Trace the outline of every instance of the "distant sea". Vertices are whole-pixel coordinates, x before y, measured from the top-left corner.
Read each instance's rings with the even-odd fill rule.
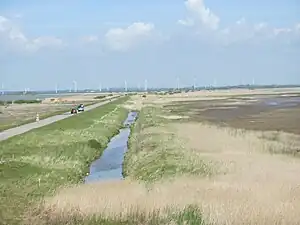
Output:
[[[7,101],[24,100],[35,100],[39,99],[40,100],[44,100],[46,98],[54,98],[62,96],[74,95],[74,93],[66,93],[62,94],[36,94],[16,95],[12,94],[6,95],[7,94],[1,95],[0,93],[0,101]]]

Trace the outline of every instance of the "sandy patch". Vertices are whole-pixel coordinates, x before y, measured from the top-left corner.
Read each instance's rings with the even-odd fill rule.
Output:
[[[235,109],[239,107],[229,106],[225,107],[227,106],[221,106],[219,107],[211,107],[203,109],[204,111],[207,110],[219,110],[226,109],[224,110],[229,109]]]
[[[56,97],[51,98],[47,98],[43,100],[43,103],[61,103],[78,102],[86,102],[98,100],[94,98],[98,96],[106,96],[106,95],[102,93],[100,94],[91,93],[87,94],[79,94],[62,96],[55,98]],[[114,98],[116,95],[112,96],[108,96],[105,98],[102,99],[107,99]]]
[[[130,100],[126,102],[123,106],[124,107],[129,110],[141,110],[144,105],[143,100],[140,96],[131,96]]]
[[[166,116],[164,115],[158,115],[161,117],[167,119],[173,120],[184,119],[189,118],[189,116],[185,116],[171,115]]]

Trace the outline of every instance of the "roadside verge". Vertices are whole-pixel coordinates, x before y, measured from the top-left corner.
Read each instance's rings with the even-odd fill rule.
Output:
[[[43,118],[38,122],[30,121],[26,121],[20,126],[11,128],[0,132],[0,141],[2,141],[14,136],[27,132],[33,129],[41,127],[52,123],[69,117],[73,115],[65,111],[63,112],[62,113],[61,111],[54,114],[49,115],[49,117]],[[119,97],[120,96],[113,98],[90,105],[86,107],[85,111],[89,111],[90,110],[106,104],[112,101],[116,101]]]

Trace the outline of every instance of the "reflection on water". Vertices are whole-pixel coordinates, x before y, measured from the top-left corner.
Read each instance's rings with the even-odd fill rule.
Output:
[[[127,150],[127,144],[130,133],[130,129],[129,127],[135,120],[137,116],[137,112],[130,112],[127,118],[124,122],[124,125],[128,127],[121,129],[119,134],[112,138],[107,147],[104,151],[102,155],[98,160],[94,161],[90,167],[90,175],[85,178],[85,182],[88,183],[95,181],[110,179],[123,179],[122,172],[122,166],[124,158],[124,155]]]
[[[300,97],[284,97],[282,98],[275,98],[265,99],[264,98],[263,103],[269,106],[273,106],[283,108],[291,107],[300,106]]]

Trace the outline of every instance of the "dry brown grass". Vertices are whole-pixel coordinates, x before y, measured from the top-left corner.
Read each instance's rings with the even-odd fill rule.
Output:
[[[214,153],[221,154],[231,152],[235,154],[263,154],[270,153],[295,155],[300,148],[300,142],[299,135],[296,135],[278,131],[271,132],[265,131],[249,131],[241,129],[237,129],[228,127],[220,127],[216,125],[199,123],[180,123],[173,126],[178,132],[180,136],[188,140],[189,148],[196,149],[201,149],[201,155],[208,153]]]
[[[154,211],[160,211],[163,217],[166,208],[181,210],[191,204],[198,206],[202,212],[204,220],[208,224],[224,225],[259,224],[266,225],[281,224],[293,225],[300,224],[300,160],[296,157],[290,157],[300,148],[299,136],[280,132],[260,132],[248,131],[231,128],[222,128],[217,126],[200,123],[177,122],[174,115],[158,110],[151,110],[144,115],[143,122],[140,128],[134,132],[135,145],[131,147],[132,154],[128,155],[127,175],[131,178],[120,181],[110,181],[67,188],[63,189],[52,198],[45,199],[44,210],[40,215],[46,214],[53,219],[62,215],[67,217],[75,213],[87,217],[100,214],[108,218],[125,218],[133,213],[150,213]],[[203,160],[216,167],[217,173],[209,177],[198,175],[189,170],[181,171],[179,169],[191,167],[197,169],[203,166]],[[159,97],[147,95],[147,99],[130,104],[130,107],[136,108],[145,105],[156,105]],[[151,176],[163,178],[151,184],[140,183],[132,178],[140,179],[138,175],[142,177]],[[174,169],[172,179],[167,179],[167,168]],[[167,160],[161,160],[166,156]]]
[[[292,137],[296,136],[283,133],[278,133],[278,138],[269,140],[261,139],[260,134],[261,133],[237,130],[230,128],[220,128],[215,126],[199,124],[178,124],[174,126],[177,128],[179,136],[188,140],[189,147],[195,151],[195,154],[199,154],[207,160],[217,161],[222,164],[224,168],[228,173],[224,175],[220,175],[201,183],[201,192],[206,189],[211,190],[200,197],[206,205],[211,202],[209,214],[222,211],[221,216],[214,215],[213,218],[217,220],[217,224],[225,222],[228,224],[241,224],[241,222],[248,224],[300,224],[300,215],[297,213],[300,209],[300,163],[299,159],[290,157],[285,155],[274,155],[266,154],[271,150],[277,153],[284,153],[300,147],[300,143],[294,142]],[[224,220],[219,218],[227,218]],[[267,133],[264,135],[271,135]]]
[[[284,95],[288,96],[293,95],[296,93],[300,93],[300,88],[276,88],[272,89],[257,89],[253,90],[245,89],[239,89],[221,90],[217,90],[211,91],[205,90],[193,92],[183,93],[174,94],[169,97],[173,97],[177,98],[178,97],[187,97],[191,98],[198,97],[225,97],[232,96],[253,95],[268,95],[273,94],[280,95]],[[165,97],[166,96],[162,97],[165,98]]]
[[[265,97],[273,95],[282,96],[299,96],[300,88],[276,88],[274,89],[258,89],[254,90],[242,89],[218,90],[211,91],[205,90],[198,91],[185,93],[183,92],[170,95],[147,95],[147,99],[144,101],[153,104],[163,104],[177,101],[180,102],[195,100],[223,100],[234,97],[253,96],[265,96]],[[239,103],[243,103],[246,101],[242,101]],[[251,99],[247,100],[251,102]]]
[[[111,97],[120,95],[121,94],[114,93],[113,96],[108,96],[109,94],[113,94],[111,93],[83,93],[75,94],[75,93],[72,95],[63,95],[59,97],[57,97],[47,98],[43,100],[43,103],[56,103],[54,102],[63,103],[70,103],[75,102],[79,104],[79,103],[84,102],[91,102],[95,101],[95,97],[100,96],[106,96],[106,99],[111,98]]]
[[[235,225],[244,224],[264,224],[268,225],[279,224],[299,224],[299,217],[300,202],[299,197],[300,191],[294,184],[298,181],[293,182],[294,186],[290,184],[285,185],[276,181],[272,182],[268,179],[264,182],[257,181],[255,182],[246,179],[226,178],[225,177],[213,180],[204,179],[200,179],[195,177],[178,178],[171,182],[158,182],[150,188],[136,182],[124,181],[114,181],[91,184],[63,190],[54,198],[49,200],[46,205],[46,210],[40,214],[52,212],[47,216],[55,221],[55,217],[71,217],[75,215],[80,215],[84,217],[90,217],[94,215],[102,215],[103,217],[124,219],[130,215],[136,213],[144,213],[149,216],[154,211],[158,211],[163,214],[165,209],[171,208],[175,211],[184,209],[187,205],[194,204],[202,208],[203,217],[206,223]]]
[[[12,105],[7,106],[9,107],[1,106],[0,107],[0,129],[3,129],[18,125],[25,121],[30,120],[35,120],[37,112],[41,118],[45,116],[54,114],[57,112],[61,113],[69,111],[72,106],[72,104],[14,104]]]
[[[135,96],[131,96],[130,100],[125,103],[124,106],[126,108],[129,110],[138,110],[138,111],[142,109],[143,107],[143,100],[140,95],[133,95]]]

